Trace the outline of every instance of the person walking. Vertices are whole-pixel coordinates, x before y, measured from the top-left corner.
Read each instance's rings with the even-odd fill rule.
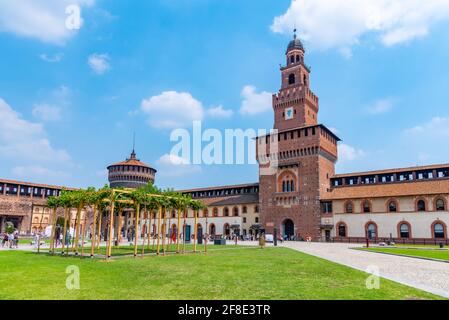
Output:
[[[14,234],[14,238],[13,242],[14,240],[14,245],[16,249],[18,249],[19,241],[19,235],[17,230]]]
[[[4,248],[6,243],[8,242],[8,234],[6,232],[3,234],[2,241],[2,248]]]
[[[8,244],[10,249],[12,249],[14,244],[14,234],[12,233],[8,235],[8,242],[9,242]]]

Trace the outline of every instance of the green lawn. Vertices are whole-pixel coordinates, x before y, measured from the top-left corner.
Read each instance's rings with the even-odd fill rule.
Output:
[[[227,246],[209,250],[209,254],[189,254],[183,255],[151,256],[143,258],[123,258],[107,262],[103,260],[93,259],[68,258],[28,252],[12,251],[0,252],[0,264],[2,268],[0,275],[0,299],[189,299],[388,299],[438,299],[438,297],[382,278],[380,290],[368,290],[365,286],[367,274],[350,268],[284,248],[244,248]],[[71,265],[80,267],[81,290],[66,290],[66,268]]]
[[[375,252],[386,253],[398,255],[402,255],[415,257],[436,259],[445,260],[449,261],[449,250],[439,250],[412,248],[364,248],[360,250],[363,250]]]

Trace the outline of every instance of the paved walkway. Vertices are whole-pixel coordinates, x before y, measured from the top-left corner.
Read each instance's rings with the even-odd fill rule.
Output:
[[[285,242],[279,246],[287,247],[308,254],[322,258],[360,270],[366,271],[369,266],[375,266],[379,267],[380,275],[385,278],[432,293],[449,298],[449,264],[447,263],[404,257],[355,250],[349,249],[358,246],[353,244],[329,243]]]

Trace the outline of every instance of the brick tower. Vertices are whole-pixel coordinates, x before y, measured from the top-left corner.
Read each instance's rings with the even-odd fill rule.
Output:
[[[310,89],[310,68],[305,65],[304,60],[305,51],[302,42],[297,38],[295,29],[294,39],[289,43],[286,54],[286,66],[280,68],[282,78],[280,91],[273,95],[274,125],[274,131],[267,135],[258,137],[257,142],[257,159],[259,163],[259,167],[261,222],[267,233],[272,233],[276,227],[278,234],[304,239],[311,237],[315,242],[324,238],[324,232],[321,228],[321,206],[320,200],[330,187],[330,177],[334,175],[337,158],[337,143],[340,139],[323,125],[318,124],[319,99]]]

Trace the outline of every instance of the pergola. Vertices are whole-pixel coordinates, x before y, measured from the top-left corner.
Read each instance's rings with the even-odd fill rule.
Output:
[[[67,256],[71,255],[79,256],[79,240],[82,239],[81,256],[84,256],[84,247],[86,231],[86,222],[81,229],[81,210],[91,207],[92,220],[90,257],[94,257],[101,248],[101,228],[103,213],[106,212],[107,222],[106,260],[113,256],[114,238],[119,239],[120,230],[116,220],[116,214],[121,215],[125,209],[132,209],[135,231],[133,256],[137,258],[140,237],[143,225],[143,216],[149,217],[149,225],[143,234],[141,256],[145,254],[146,239],[149,251],[151,239],[153,239],[153,250],[156,242],[156,255],[165,254],[170,242],[176,242],[176,253],[186,253],[186,221],[188,209],[192,209],[194,213],[194,235],[193,252],[197,252],[198,220],[198,212],[205,206],[199,201],[193,200],[185,195],[170,191],[163,192],[149,184],[148,186],[137,189],[116,189],[104,188],[97,191],[93,188],[85,190],[63,191],[59,197],[50,197],[46,203],[52,209],[52,227],[50,243],[50,253],[55,255],[55,239],[58,216],[57,209],[64,208],[64,215],[62,247],[62,254]],[[77,211],[74,229],[74,242],[70,245],[67,241],[67,233],[70,227],[69,213],[75,207]],[[167,239],[167,220],[172,219],[172,212],[176,212],[177,223],[176,238],[169,233],[169,239]],[[153,216],[157,223],[157,227],[154,233],[151,232],[151,221]],[[184,219],[183,232],[183,245],[181,249],[181,219]],[[207,252],[207,236],[204,245],[204,252]],[[87,222],[87,212],[83,219]],[[169,231],[171,226],[169,220]]]

